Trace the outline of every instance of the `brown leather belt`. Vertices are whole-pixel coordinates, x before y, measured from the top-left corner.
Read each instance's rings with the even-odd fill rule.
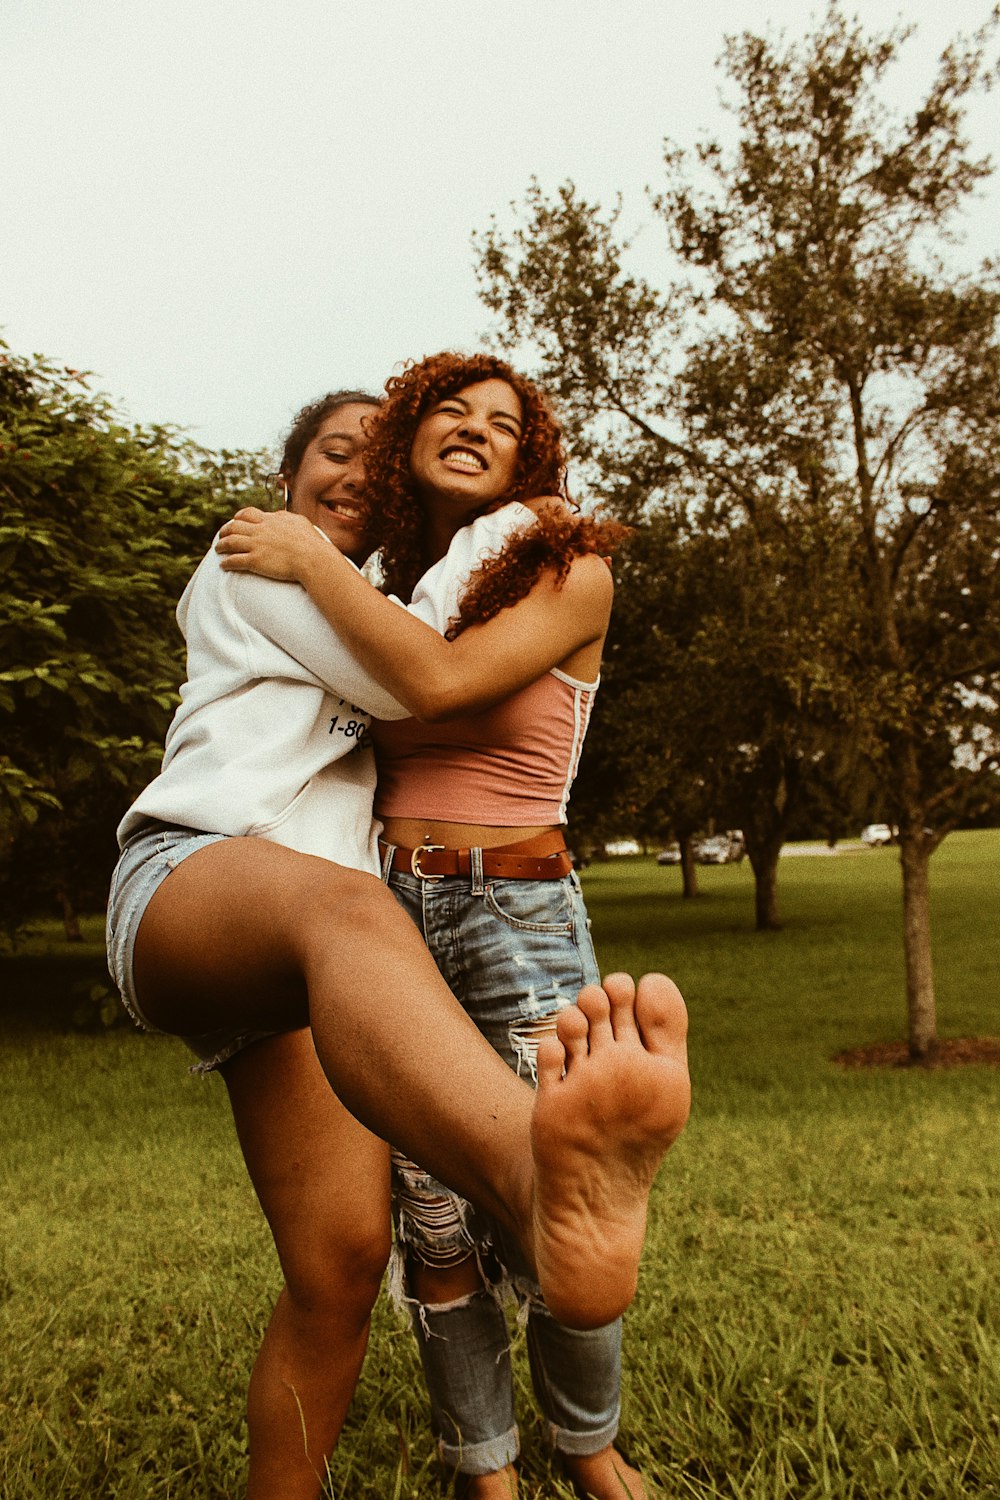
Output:
[[[559,831],[554,830],[517,843],[481,849],[483,877],[531,880],[562,878],[572,870],[572,858]],[[451,876],[470,877],[472,870],[472,849],[448,849],[438,845],[428,844],[412,849],[396,847],[389,867],[395,872],[412,874],[424,880],[435,880]],[[383,838],[380,842],[383,853],[393,846]]]

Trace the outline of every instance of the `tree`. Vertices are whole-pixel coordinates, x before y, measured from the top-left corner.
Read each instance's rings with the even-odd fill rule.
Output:
[[[848,768],[841,726],[853,697],[837,698],[838,680],[832,670],[845,628],[844,611],[834,608],[844,588],[844,551],[833,536],[826,547],[797,545],[795,528],[765,543],[759,531],[734,518],[716,527],[664,505],[639,528],[617,564],[617,595],[590,744],[581,774],[585,798],[595,781],[613,789],[611,804],[632,809],[636,830],[673,831],[686,854],[685,895],[696,892],[690,837],[716,819],[743,830],[755,880],[755,918],[758,929],[778,928],[777,867],[781,846],[811,781],[845,777]],[[804,595],[814,607],[802,610]]]
[[[701,488],[706,525],[731,506],[783,572],[798,554],[814,578],[831,543],[845,589],[798,595],[801,610],[829,611],[812,684],[836,711],[845,758],[862,756],[900,833],[909,1036],[915,1058],[933,1054],[937,1033],[930,945],[929,860],[946,833],[994,792],[1000,745],[1000,513],[996,456],[1000,434],[1000,288],[993,266],[958,276],[943,259],[955,215],[990,169],[971,157],[961,129],[967,96],[985,79],[989,29],[945,52],[927,96],[911,115],[896,117],[881,104],[879,87],[909,32],[869,38],[833,4],[815,33],[792,45],[747,33],[726,43],[725,67],[735,88],[739,143],[732,157],[711,141],[697,152],[702,188],[680,151],[667,149],[665,189],[654,201],[689,279],[660,294],[626,273],[614,221],[566,187],[550,202],[534,184],[528,195],[528,226],[506,239],[495,226],[478,242],[484,290],[508,344],[539,335],[543,377],[562,395],[585,452],[621,433],[620,456],[606,447],[598,475],[627,464],[658,500],[682,475]],[[686,317],[686,348],[672,359],[665,350]]]
[[[691,606],[689,591],[710,589],[718,567],[707,567],[710,539],[690,537],[679,514],[665,510],[637,530],[616,561],[617,597],[602,664],[602,691],[597,697],[587,748],[571,801],[571,818],[602,838],[616,832],[664,841],[676,835],[681,845],[684,896],[697,896],[697,882],[690,837],[705,826],[713,813],[713,776],[726,761],[726,743],[721,740],[711,685],[700,681],[689,628],[697,613]]]
[[[0,532],[0,635],[4,667],[0,674],[0,889],[8,931],[55,899],[71,933],[80,902],[102,904],[115,855],[114,828],[127,804],[158,766],[165,730],[183,673],[183,648],[172,613],[187,578],[218,524],[239,502],[247,477],[244,455],[208,455],[166,428],[127,428],[104,396],[91,393],[84,377],[41,360],[20,358],[0,344],[0,488],[5,504]]]
[[[785,403],[774,376],[763,371],[740,413],[757,449],[733,453],[698,430],[724,401],[735,408],[737,379],[748,382],[738,351],[729,350],[719,369],[699,365],[707,350],[696,342],[684,370],[670,353],[698,300],[689,285],[658,293],[623,270],[623,248],[614,240],[618,210],[606,217],[565,185],[550,203],[535,183],[528,191],[528,224],[506,241],[495,225],[478,241],[485,301],[502,319],[501,340],[508,348],[536,341],[544,383],[560,397],[577,452],[603,498],[640,529],[665,522],[677,538],[670,567],[620,571],[616,618],[627,618],[638,649],[631,652],[629,674],[645,687],[642,708],[646,754],[616,759],[601,755],[602,730],[610,715],[618,726],[640,711],[636,693],[621,670],[609,672],[583,771],[585,786],[602,764],[620,799],[638,775],[647,786],[655,765],[681,841],[713,815],[744,829],[755,880],[755,917],[758,928],[778,927],[777,872],[781,844],[811,775],[821,768],[848,770],[844,749],[831,743],[831,726],[854,713],[855,684],[846,678],[839,645],[853,632],[843,580],[844,551],[822,473],[808,472],[807,504],[788,505],[786,480],[773,475],[790,458],[807,470],[802,413]],[[674,673],[663,662],[652,675],[638,658],[668,636],[676,644]],[[765,385],[773,403],[766,428],[756,414]],[[823,406],[807,415],[812,423],[830,422]],[[683,591],[665,587],[679,573],[686,581]],[[613,666],[618,637],[613,623],[609,657]]]

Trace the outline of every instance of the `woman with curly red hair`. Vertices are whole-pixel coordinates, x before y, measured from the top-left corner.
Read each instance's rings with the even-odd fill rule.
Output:
[[[592,706],[611,605],[613,580],[605,560],[624,528],[577,514],[566,499],[564,448],[556,420],[540,390],[496,357],[443,354],[411,366],[387,384],[387,400],[370,422],[365,464],[372,527],[388,589],[409,601],[416,586],[433,594],[435,570],[459,537],[478,561],[460,599],[457,617],[438,619],[438,635],[366,584],[345,562],[289,518],[247,511],[223,529],[224,566],[298,579],[359,659],[414,717],[373,725],[378,766],[375,812],[383,820],[382,875],[416,923],[447,982],[488,1040],[514,1071],[537,1079],[539,1049],[582,988],[600,982],[585,910],[565,842],[566,805]],[[580,1332],[563,1326],[547,1309],[536,1279],[510,1236],[406,1157],[395,1151],[396,1285],[409,1307],[421,1350],[440,1453],[475,1500],[516,1493],[517,1435],[503,1294],[513,1290],[524,1309],[533,1381],[554,1444],[579,1491],[598,1500],[646,1496],[642,1478],[614,1449],[620,1410],[621,1321]]]

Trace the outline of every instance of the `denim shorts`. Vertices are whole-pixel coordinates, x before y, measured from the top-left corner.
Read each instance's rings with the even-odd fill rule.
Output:
[[[136,935],[148,904],[160,884],[185,857],[228,836],[150,821],[140,827],[126,842],[114,871],[109,894],[106,933],[109,972],[118,989],[125,1008],[138,1027],[151,1032],[159,1031],[143,1014],[135,990],[133,968]],[[192,1072],[210,1072],[254,1042],[276,1034],[280,1031],[241,1030],[231,1026],[181,1038],[200,1060]]]

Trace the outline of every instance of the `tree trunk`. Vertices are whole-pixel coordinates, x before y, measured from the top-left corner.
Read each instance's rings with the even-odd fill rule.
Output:
[[[746,852],[755,876],[755,926],[757,931],[778,931],[781,927],[778,912],[778,863],[788,824],[794,814],[801,790],[801,769],[794,753],[786,753],[775,746],[760,756],[754,776],[745,778],[741,797],[733,800],[727,810],[732,816],[731,826],[742,828],[744,835]]]
[[[83,942],[83,937],[79,923],[79,919],[73,903],[65,889],[61,886],[57,893],[57,898],[61,908],[66,942]]]
[[[778,914],[777,871],[782,841],[779,837],[777,841],[769,840],[761,847],[746,847],[755,878],[755,926],[757,931],[779,931],[781,926]]]
[[[921,829],[900,831],[900,853],[903,881],[903,916],[909,1052],[914,1061],[928,1061],[934,1057],[938,1044],[931,944],[929,858],[928,840]]]
[[[688,835],[680,839],[683,898],[688,899],[697,898],[699,894],[697,868],[694,857],[692,836]]]

